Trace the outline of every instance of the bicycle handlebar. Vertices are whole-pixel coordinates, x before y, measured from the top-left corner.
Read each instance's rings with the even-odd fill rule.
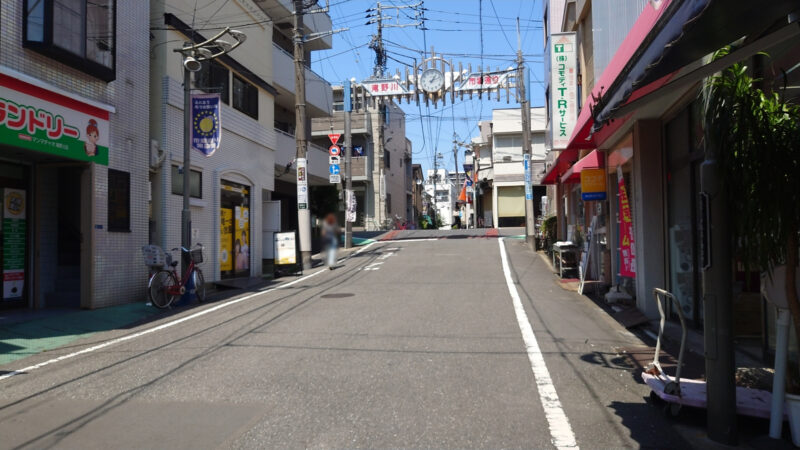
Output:
[[[172,248],[171,251],[174,251],[181,250],[185,252],[190,252],[190,250],[185,248],[181,246],[181,247]],[[202,244],[201,243],[197,243],[196,245],[195,243],[195,247],[203,248]]]

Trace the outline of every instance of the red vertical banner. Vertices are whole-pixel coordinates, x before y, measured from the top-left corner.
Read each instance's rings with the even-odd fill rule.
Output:
[[[635,244],[634,240],[632,216],[628,195],[621,169],[618,169],[619,212],[620,216],[619,232],[620,240],[620,275],[626,277],[635,278],[636,274]]]

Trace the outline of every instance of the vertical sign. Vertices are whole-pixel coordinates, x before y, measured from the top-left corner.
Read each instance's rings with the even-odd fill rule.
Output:
[[[17,189],[5,189],[3,193],[3,222],[2,226],[3,232],[3,299],[7,300],[21,297],[23,293],[26,239],[26,221],[25,217],[26,201],[26,191]]]
[[[281,233],[275,233],[275,265],[292,265],[297,263],[296,252],[296,247],[295,232],[285,232]]]
[[[219,94],[195,94],[191,96],[191,112],[192,116],[191,139],[192,148],[196,149],[208,157],[212,156],[219,146],[221,137],[220,114],[220,99]]]
[[[620,247],[620,276],[635,278],[636,274],[635,247],[633,229],[633,225],[629,200],[621,168],[619,166],[617,171],[618,179],[620,223],[619,225]]]
[[[235,271],[238,272],[249,270],[249,208],[245,207],[236,206],[234,210],[235,222],[233,241],[234,241],[234,257]]]
[[[531,159],[531,154],[523,154],[524,158],[523,163],[524,163],[525,197],[526,200],[532,200],[532,190]]]
[[[304,158],[297,158],[297,187],[298,209],[303,210],[308,208],[308,185],[306,169],[307,169],[307,160]]]
[[[221,272],[227,272],[233,270],[233,261],[234,257],[233,252],[233,210],[229,208],[221,208],[220,213],[220,252],[219,259]]]
[[[552,137],[552,148],[557,150],[567,148],[577,117],[577,75],[576,70],[575,33],[553,33],[551,37],[550,59],[551,77],[550,81],[551,115],[551,125],[550,130]]]
[[[587,201],[602,200],[606,200],[606,174],[604,169],[596,168],[591,168],[589,169],[582,169],[580,173],[581,191],[582,200]]]

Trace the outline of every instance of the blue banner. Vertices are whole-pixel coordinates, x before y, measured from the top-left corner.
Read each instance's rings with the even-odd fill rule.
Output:
[[[219,147],[221,135],[220,108],[220,99],[219,94],[197,94],[191,96],[191,112],[192,116],[191,139],[191,146],[208,157],[212,156]]]

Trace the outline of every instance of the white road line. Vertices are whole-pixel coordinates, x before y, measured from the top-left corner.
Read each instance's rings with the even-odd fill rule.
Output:
[[[108,347],[123,342],[132,340],[148,334],[172,327],[179,324],[205,315],[210,313],[273,291],[286,288],[309,279],[321,273],[328,273],[328,271],[322,269],[301,278],[268,290],[262,291],[226,302],[173,321],[129,335],[118,338],[95,345],[76,352],[64,355],[21,369],[10,372],[6,374],[0,375],[0,382],[17,375],[25,374],[49,365]],[[376,243],[370,243],[347,257],[348,258],[357,254],[367,249]]]
[[[503,269],[509,292],[512,298],[517,321],[522,334],[528,356],[535,379],[539,395],[549,427],[551,441],[556,448],[578,448],[570,423],[562,407],[545,362],[537,340],[534,334],[511,275],[503,238],[499,238],[499,244]]]

